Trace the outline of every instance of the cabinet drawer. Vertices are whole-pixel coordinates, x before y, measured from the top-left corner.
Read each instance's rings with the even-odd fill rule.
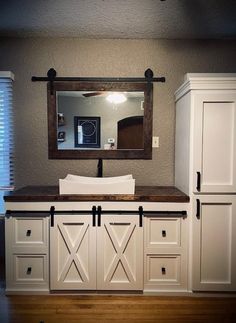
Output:
[[[14,263],[14,279],[15,283],[27,283],[27,282],[31,284],[34,283],[45,283],[47,278],[47,272],[46,263],[47,263],[46,259],[46,255],[13,255]]]
[[[147,268],[146,283],[149,284],[180,284],[180,255],[147,255],[146,264],[147,264]]]
[[[180,239],[181,219],[179,218],[165,218],[149,217],[151,218],[147,218],[146,229],[146,247],[149,248],[162,247],[169,246],[167,247],[174,246],[180,246]]]
[[[47,244],[47,236],[46,232],[47,228],[46,218],[39,218],[19,217],[15,217],[13,227],[14,225],[14,244],[17,245],[29,245],[46,246]]]

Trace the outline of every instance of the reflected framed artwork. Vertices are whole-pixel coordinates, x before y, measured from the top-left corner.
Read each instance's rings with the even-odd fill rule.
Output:
[[[100,148],[100,117],[95,116],[97,117],[89,116],[90,117],[82,116],[74,116],[74,142],[75,148]]]

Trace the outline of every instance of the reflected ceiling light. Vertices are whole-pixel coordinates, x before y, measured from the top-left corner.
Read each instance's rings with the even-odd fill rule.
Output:
[[[125,102],[127,100],[126,96],[122,93],[111,93],[113,94],[109,94],[106,98],[106,101],[107,99],[110,103],[117,104]]]

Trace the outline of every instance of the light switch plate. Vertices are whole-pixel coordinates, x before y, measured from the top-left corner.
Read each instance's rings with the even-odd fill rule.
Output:
[[[159,137],[155,136],[153,136],[152,139],[152,147],[154,148],[158,148],[159,146]]]

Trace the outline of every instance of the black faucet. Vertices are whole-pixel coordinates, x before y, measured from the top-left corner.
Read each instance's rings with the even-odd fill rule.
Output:
[[[101,158],[98,160],[97,169],[97,177],[103,177],[103,160]]]

